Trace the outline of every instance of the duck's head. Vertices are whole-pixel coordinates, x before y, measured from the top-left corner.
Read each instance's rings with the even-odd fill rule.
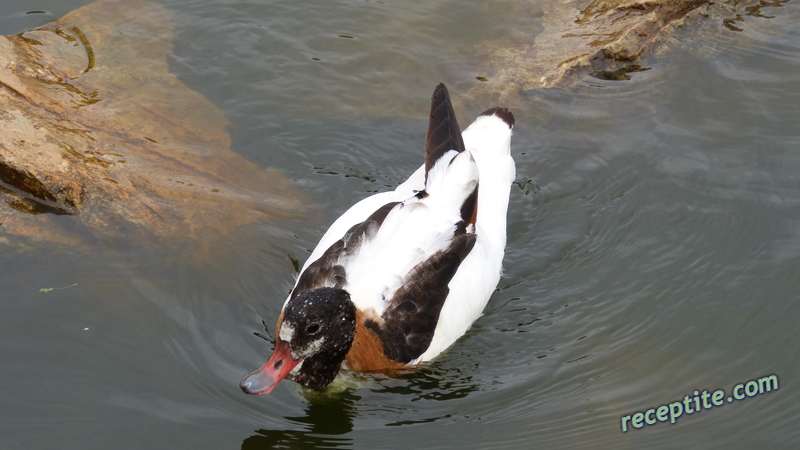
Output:
[[[247,375],[240,383],[241,389],[246,393],[255,395],[268,393],[297,366],[300,366],[294,377],[294,381],[316,390],[321,390],[333,381],[345,357],[352,345],[355,334],[356,308],[345,290],[334,288],[318,288],[292,297],[284,307],[282,318],[278,323],[275,350],[267,363],[257,370]]]

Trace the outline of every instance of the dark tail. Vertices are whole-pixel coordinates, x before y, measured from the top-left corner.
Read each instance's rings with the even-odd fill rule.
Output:
[[[435,89],[431,101],[431,108],[428,131],[426,137],[426,153],[425,158],[426,180],[428,172],[442,155],[449,150],[455,150],[461,153],[465,148],[461,133],[450,99],[448,91],[444,84],[440,83]]]

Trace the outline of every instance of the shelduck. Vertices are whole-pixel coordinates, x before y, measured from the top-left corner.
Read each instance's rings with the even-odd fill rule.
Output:
[[[433,359],[463,335],[482,312],[499,281],[506,242],[506,218],[510,189],[516,171],[509,147],[515,116],[505,108],[495,107],[484,112],[461,134],[446,87],[440,83],[433,92],[424,164],[393,191],[375,194],[356,203],[331,225],[303,267],[277,321],[275,349],[267,363],[241,380],[240,387],[247,394],[267,394],[291,372],[295,382],[320,391],[333,381],[340,369],[366,372],[408,368]]]

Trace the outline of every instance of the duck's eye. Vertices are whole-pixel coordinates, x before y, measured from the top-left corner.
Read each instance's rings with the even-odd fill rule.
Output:
[[[319,331],[320,327],[318,323],[311,323],[313,324],[308,325],[306,329],[306,333],[310,335],[316,334]]]

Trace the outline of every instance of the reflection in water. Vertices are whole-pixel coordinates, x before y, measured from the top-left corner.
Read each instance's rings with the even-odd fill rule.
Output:
[[[421,418],[412,405],[418,401],[451,401],[462,399],[479,390],[479,384],[473,380],[472,374],[478,371],[478,363],[460,361],[457,365],[446,362],[429,366],[414,372],[388,377],[382,375],[366,376],[364,382],[370,385],[369,394],[363,397],[351,390],[334,392],[330,389],[320,392],[303,389],[307,404],[304,417],[284,417],[288,422],[299,425],[298,428],[278,430],[274,429],[260,429],[242,442],[242,449],[258,449],[292,447],[340,447],[353,445],[351,439],[340,437],[353,431],[354,420],[368,416],[384,417],[381,421],[384,427],[398,427],[437,422],[443,419],[452,419],[453,415],[449,408]],[[402,398],[406,406],[388,405]]]
[[[463,365],[455,367],[446,367],[436,364],[402,376],[386,380],[378,388],[372,389],[372,392],[383,394],[398,394],[412,397],[412,401],[421,400],[431,400],[444,401],[468,397],[470,393],[478,390],[478,384],[473,382],[471,373],[477,370],[479,365],[474,361],[462,361]]]
[[[242,442],[242,450],[248,450],[282,448],[316,448],[343,447],[352,445],[352,440],[348,438],[338,437],[350,433],[353,429],[353,419],[356,415],[355,402],[361,398],[347,391],[333,396],[326,396],[309,391],[305,417],[284,417],[288,422],[301,425],[300,429],[273,430],[261,429],[257,430],[255,435],[247,438]]]

